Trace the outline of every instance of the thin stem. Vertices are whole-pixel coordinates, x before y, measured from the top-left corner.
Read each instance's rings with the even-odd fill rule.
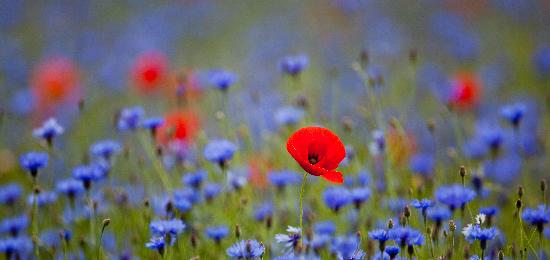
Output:
[[[37,189],[37,178],[33,176],[33,198],[32,205],[33,203],[32,210],[32,234],[34,243],[34,252],[36,259],[40,259],[38,236],[39,231],[38,230],[38,205],[37,198],[38,194],[34,191]]]
[[[90,242],[92,245],[94,244],[96,239],[95,230],[95,215],[93,201],[90,190],[88,190],[87,193],[89,206],[90,208]]]
[[[301,235],[301,239],[303,236],[303,196],[307,179],[307,173],[304,173],[301,186],[300,197],[300,204],[299,208],[300,212],[299,223]]]

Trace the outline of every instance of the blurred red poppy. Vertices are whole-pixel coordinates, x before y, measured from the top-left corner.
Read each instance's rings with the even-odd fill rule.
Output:
[[[165,116],[163,124],[157,129],[156,136],[156,140],[158,144],[163,145],[168,145],[170,142],[175,141],[181,142],[186,144],[190,143],[197,132],[199,128],[200,123],[198,117],[193,113],[189,111],[177,111],[169,114]]]
[[[340,184],[344,181],[342,173],[335,170],[346,155],[345,148],[339,137],[329,130],[321,127],[305,127],[297,131],[289,137],[287,144],[287,150],[291,155],[307,173],[316,176],[320,176],[331,182]]]
[[[68,58],[64,57],[54,57],[46,60],[41,63],[34,69],[31,80],[32,90],[36,101],[37,108],[41,110],[50,110],[53,106],[69,100],[77,91],[79,83],[79,74],[75,64]]]
[[[164,54],[158,51],[149,51],[141,54],[137,57],[133,65],[131,73],[132,80],[134,84],[141,92],[146,93],[150,93],[156,90],[161,87],[166,80],[168,72],[168,60]]]
[[[482,85],[477,77],[472,73],[460,73],[455,76],[452,80],[451,85],[452,83],[450,96],[449,103],[453,108],[457,108],[461,110],[467,110],[475,107],[478,103],[481,97]]]

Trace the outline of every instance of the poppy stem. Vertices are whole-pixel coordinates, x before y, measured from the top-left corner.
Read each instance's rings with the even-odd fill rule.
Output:
[[[299,223],[301,239],[302,239],[303,235],[303,197],[305,186],[307,179],[307,174],[309,173],[304,173],[301,186],[300,197],[300,212]]]

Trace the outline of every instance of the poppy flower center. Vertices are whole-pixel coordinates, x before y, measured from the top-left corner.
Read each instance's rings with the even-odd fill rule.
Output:
[[[318,155],[314,154],[309,154],[308,156],[308,160],[310,164],[314,165],[319,162],[319,160]]]

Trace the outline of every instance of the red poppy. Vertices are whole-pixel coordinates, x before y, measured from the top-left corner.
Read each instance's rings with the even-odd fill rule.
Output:
[[[462,73],[455,76],[452,81],[452,87],[449,102],[451,106],[462,110],[466,110],[475,107],[479,101],[481,97],[482,85],[479,80],[474,74],[470,73]]]
[[[56,105],[66,101],[73,95],[78,87],[79,81],[79,74],[75,64],[69,59],[65,57],[54,57],[40,63],[35,69],[32,75],[31,85],[39,107]]]
[[[175,141],[182,142],[186,144],[189,143],[199,129],[199,121],[197,117],[194,113],[187,111],[177,111],[172,113],[165,116],[163,124],[157,129],[156,136],[156,140],[158,144],[163,145],[168,145],[170,142]]]
[[[342,173],[335,171],[339,164],[344,158],[346,153],[345,148],[339,137],[329,130],[321,127],[306,127],[297,131],[289,137],[287,144],[287,150],[306,172],[315,176],[320,176],[331,182],[340,184],[344,181]]]
[[[166,57],[163,53],[156,51],[148,51],[150,52],[145,52],[139,55],[135,61],[132,68],[132,79],[136,87],[141,91],[145,93],[149,93],[155,90],[163,84],[166,79],[168,68],[168,62]]]

